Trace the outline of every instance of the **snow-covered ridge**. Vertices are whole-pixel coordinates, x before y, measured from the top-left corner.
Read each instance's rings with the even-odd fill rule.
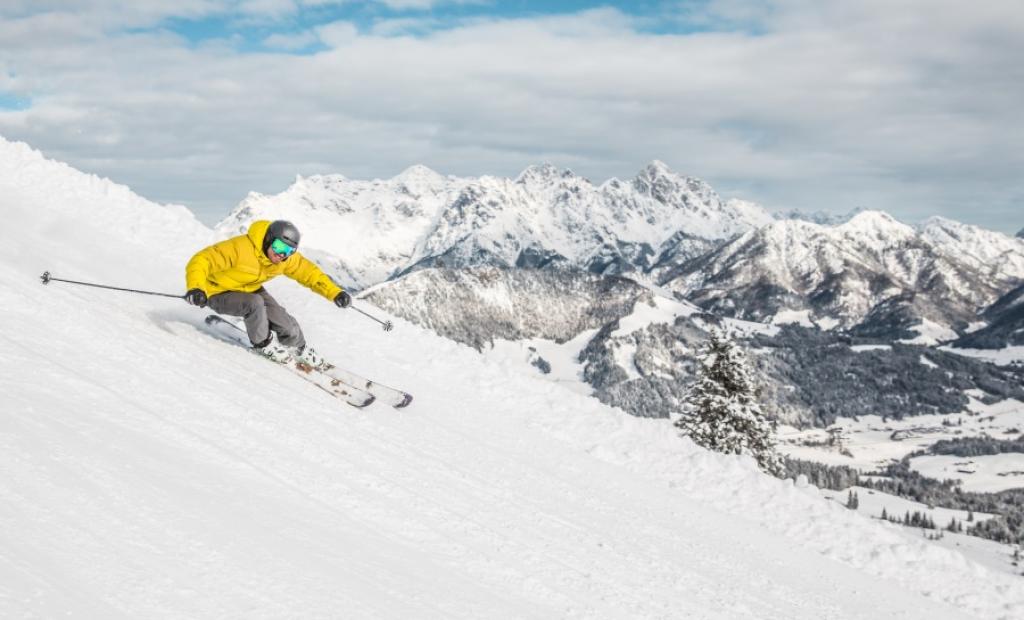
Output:
[[[711,253],[674,270],[664,277],[667,287],[710,308],[746,318],[769,321],[780,312],[810,311],[809,319],[850,327],[864,320],[883,303],[903,298],[910,312],[906,319],[927,319],[948,327],[972,322],[976,313],[1024,279],[1024,240],[941,218],[932,218],[918,228],[899,222],[884,212],[862,211],[839,225],[822,225],[800,220],[782,220],[748,232]]]
[[[798,220],[805,221],[821,225],[834,225],[841,224],[848,221],[859,213],[867,210],[862,207],[858,207],[844,214],[837,214],[820,210],[812,212],[808,212],[797,209],[791,209],[783,211],[773,212],[772,215],[776,220]]]
[[[4,217],[22,226],[30,222],[35,224],[36,235],[19,232],[16,237],[32,243],[39,253],[8,252],[4,263],[29,267],[39,273],[49,269],[55,276],[73,279],[94,278],[137,288],[158,288],[170,293],[184,293],[184,271],[167,269],[166,260],[183,260],[214,239],[212,231],[201,224],[186,207],[175,205],[159,205],[135,194],[128,187],[98,176],[81,172],[64,163],[51,160],[24,143],[9,141],[0,136],[0,185],[3,189]],[[118,243],[109,243],[110,239],[124,240]],[[45,260],[33,259],[32,256],[44,256]]]
[[[99,226],[108,223],[110,232],[131,238],[133,233],[145,226],[155,228],[160,225],[185,229],[186,234],[194,234],[197,230],[205,229],[185,206],[177,205],[160,205],[139,196],[126,186],[98,176],[81,172],[64,163],[46,158],[42,153],[22,142],[10,141],[0,136],[0,182],[10,192],[15,194],[36,192],[41,185],[47,187],[47,210],[39,215],[45,217],[56,212],[63,214],[80,213],[88,208],[87,224]],[[25,210],[24,204],[13,200],[12,207]]]
[[[1001,281],[1022,277],[1024,273],[1024,240],[945,218],[936,216],[928,219],[921,225],[920,236],[941,254],[968,266],[977,272]]]
[[[343,278],[360,288],[373,285],[414,267],[438,261],[447,266],[486,265],[511,266],[537,260],[561,260],[596,272],[617,272],[649,267],[658,257],[665,244],[681,231],[698,239],[722,240],[771,221],[771,216],[756,204],[738,200],[722,200],[709,185],[698,179],[677,175],[661,162],[654,161],[630,181],[611,179],[598,186],[568,170],[561,170],[549,164],[529,167],[514,179],[485,176],[478,178],[447,177],[417,165],[388,180],[357,181],[334,175],[300,178],[284,192],[271,196],[251,194],[217,227],[222,233],[236,233],[256,218],[291,219],[305,231],[305,245],[344,259]]]

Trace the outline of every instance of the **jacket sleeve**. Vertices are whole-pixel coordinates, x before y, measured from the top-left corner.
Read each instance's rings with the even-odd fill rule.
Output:
[[[283,273],[302,285],[332,301],[343,289],[324,273],[314,263],[297,253],[287,261],[288,263]]]
[[[197,252],[190,260],[186,267],[186,283],[187,291],[197,287],[207,293],[209,275],[229,268],[238,262],[238,248],[233,239],[227,239]]]

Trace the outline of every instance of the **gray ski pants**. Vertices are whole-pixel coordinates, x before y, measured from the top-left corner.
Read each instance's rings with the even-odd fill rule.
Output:
[[[270,331],[276,333],[282,344],[300,348],[305,346],[304,336],[298,323],[263,287],[253,293],[229,291],[211,296],[208,301],[208,306],[219,314],[243,317],[249,338],[252,343],[264,342],[270,335]]]

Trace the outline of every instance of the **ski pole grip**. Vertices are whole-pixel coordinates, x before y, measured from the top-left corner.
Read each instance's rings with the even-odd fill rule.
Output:
[[[44,272],[40,278],[43,285],[49,284],[51,276],[49,271],[44,271]]]

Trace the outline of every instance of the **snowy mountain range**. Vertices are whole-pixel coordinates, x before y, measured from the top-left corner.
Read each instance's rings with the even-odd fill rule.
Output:
[[[795,319],[825,327],[859,328],[863,331],[913,336],[909,331],[927,321],[945,327],[950,339],[956,335],[949,328],[963,329],[976,320],[979,312],[1024,279],[1024,241],[943,218],[932,218],[917,228],[900,223],[885,213],[865,210],[839,225],[825,226],[799,220],[782,220],[746,233],[708,253],[676,267],[662,277],[663,285],[709,310],[751,320],[784,322]]]
[[[951,340],[978,321],[977,314],[1024,278],[1024,241],[942,218],[932,218],[916,228],[899,222],[885,213],[857,209],[842,217],[794,212],[772,215],[754,203],[722,199],[705,181],[679,175],[655,160],[630,181],[611,179],[599,185],[550,165],[531,166],[515,179],[446,177],[418,165],[389,180],[355,181],[336,175],[301,178],[279,195],[249,194],[216,229],[222,234],[236,234],[257,218],[290,219],[306,232],[304,247],[345,285],[361,290],[427,268],[463,269],[478,266],[557,269],[609,275],[622,273],[643,282],[656,283],[716,314],[760,321],[791,322],[856,330],[860,335],[891,339]]]
[[[692,258],[725,240],[773,220],[762,207],[740,200],[723,200],[703,181],[674,173],[656,160],[629,181],[611,179],[597,186],[570,171],[544,165],[530,167],[515,179],[489,177],[471,178],[445,177],[418,165],[389,180],[355,181],[336,175],[300,178],[284,192],[273,196],[249,194],[216,229],[234,235],[255,218],[288,218],[305,231],[304,246],[338,257],[337,276],[348,285],[361,289],[421,268],[433,266],[572,267],[605,275],[647,270]]]
[[[776,480],[757,471],[748,460],[700,450],[664,421],[637,419],[396,318],[397,332],[387,334],[282,279],[267,286],[299,319],[322,354],[415,392],[415,406],[399,414],[386,408],[338,410],[339,401],[275,366],[204,332],[204,312],[173,299],[38,281],[43,269],[74,279],[181,293],[183,266],[192,252],[219,238],[182,207],[156,205],[111,182],[45,159],[25,145],[0,140],[0,207],[22,232],[7,239],[5,269],[0,270],[3,408],[0,424],[0,616],[117,618],[328,617],[391,619],[702,617],[780,620],[906,618],[1019,618],[1024,611],[1021,579],[968,558],[953,533],[947,548],[923,540],[918,532],[878,521],[827,500],[805,482]]]
[[[1019,346],[1024,345],[1024,284],[1008,292],[984,311],[980,318],[984,320],[984,326],[963,336],[953,344],[957,347],[983,349],[998,349],[1008,346]]]
[[[696,356],[712,329],[729,332],[751,349],[762,392],[764,409],[783,422],[797,427],[827,427],[840,418],[855,418],[869,413],[899,419],[916,415],[958,413],[968,404],[967,393],[985,394],[989,400],[1024,399],[1024,368],[1002,367],[916,345],[864,345],[878,342],[878,338],[860,338],[791,325],[781,327],[717,317],[656,287],[646,288],[625,277],[612,277],[561,270],[471,267],[423,269],[365,291],[360,299],[485,353],[512,347],[521,359],[543,369],[553,365],[559,381],[579,382],[597,399],[640,417],[668,418],[679,413],[693,377]]]

